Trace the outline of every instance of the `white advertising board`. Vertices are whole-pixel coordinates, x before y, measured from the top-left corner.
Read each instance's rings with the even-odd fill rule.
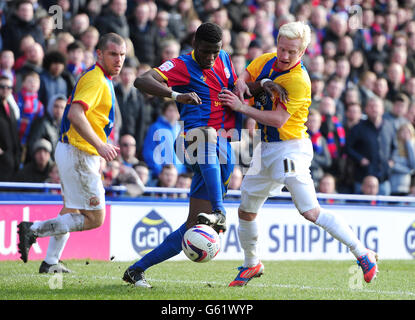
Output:
[[[322,229],[303,218],[292,204],[265,204],[258,215],[260,254],[261,260],[306,260],[325,259],[329,260],[354,259],[353,255],[341,244]],[[112,204],[111,209],[110,242],[110,256],[119,261],[128,261],[137,260],[146,253],[158,246],[169,233],[177,229],[187,219],[188,203],[162,202],[138,202],[127,204]],[[415,208],[395,207],[332,205],[324,207],[343,216],[366,247],[376,251],[382,259],[415,259]],[[222,236],[222,246],[221,251],[215,259],[228,260],[243,260],[243,254],[239,243],[237,228],[238,224],[237,203],[226,203],[228,231]],[[171,259],[187,259],[183,253]]]

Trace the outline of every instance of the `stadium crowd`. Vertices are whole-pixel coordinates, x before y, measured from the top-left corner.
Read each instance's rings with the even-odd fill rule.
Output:
[[[224,29],[223,47],[231,56],[237,74],[241,74],[250,62],[263,53],[276,51],[275,40],[281,24],[296,20],[307,21],[312,29],[312,41],[303,59],[310,76],[312,87],[312,101],[307,125],[315,154],[311,170],[318,192],[393,195],[415,195],[415,0],[409,0],[208,0],[65,0],[0,1],[1,36],[0,43],[0,181],[59,183],[59,176],[53,163],[54,147],[59,137],[59,127],[66,103],[77,80],[87,68],[95,63],[95,48],[100,35],[113,31],[127,40],[127,57],[120,76],[113,79],[117,103],[117,122],[110,139],[121,148],[119,158],[109,163],[102,162],[104,186],[123,185],[152,186],[190,188],[191,175],[177,157],[172,154],[173,164],[161,166],[154,156],[162,138],[155,136],[160,132],[170,132],[166,140],[173,153],[175,140],[180,130],[178,110],[174,102],[143,94],[132,86],[136,76],[180,54],[190,52],[194,32],[202,22],[213,21]],[[252,139],[236,143],[237,155],[251,154],[254,147],[255,121],[246,118],[244,124]],[[239,161],[228,189],[239,189],[247,161]]]

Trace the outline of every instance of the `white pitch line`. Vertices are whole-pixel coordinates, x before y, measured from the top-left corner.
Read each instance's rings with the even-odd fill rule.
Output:
[[[365,288],[359,289],[353,289],[341,287],[317,287],[300,285],[286,284],[260,284],[250,283],[248,287],[261,287],[265,288],[270,287],[282,288],[291,289],[310,290],[327,291],[342,291],[346,290],[349,292],[353,292],[357,293],[360,292],[364,293],[383,294],[394,295],[415,296],[415,292],[407,291],[386,291],[369,289]],[[164,279],[158,279],[149,277],[146,279],[150,282],[166,283],[189,284],[206,284],[222,286],[227,285],[221,282],[211,281],[184,280]],[[90,276],[75,274],[64,274],[64,278],[67,277],[77,279],[77,278],[84,279],[93,279],[114,280],[118,280],[122,281],[121,277],[109,276]],[[34,274],[21,274],[18,276],[37,277],[49,277],[54,275],[42,274],[44,275]]]

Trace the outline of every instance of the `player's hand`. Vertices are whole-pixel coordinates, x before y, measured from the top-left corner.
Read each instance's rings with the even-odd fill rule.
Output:
[[[97,150],[97,151],[101,157],[102,157],[108,162],[112,161],[113,160],[117,157],[118,153],[120,150],[120,148],[116,146],[110,144],[106,144],[104,143],[98,147]]]
[[[251,97],[251,93],[245,81],[240,78],[236,81],[233,91],[234,94],[237,95],[242,102],[245,100],[245,96],[247,97]]]
[[[224,89],[219,93],[218,97],[222,104],[230,108],[234,111],[239,112],[241,112],[244,106],[243,102],[242,102],[238,96],[229,90],[228,89]]]
[[[194,92],[189,92],[191,93],[183,93],[178,95],[176,99],[177,102],[184,104],[198,105],[202,104],[202,101],[200,97]]]
[[[288,93],[285,88],[284,88],[278,84],[272,81],[267,81],[263,84],[263,88],[265,92],[271,96],[274,102],[275,98],[276,94],[279,98],[280,102],[285,103],[289,101],[288,97]]]

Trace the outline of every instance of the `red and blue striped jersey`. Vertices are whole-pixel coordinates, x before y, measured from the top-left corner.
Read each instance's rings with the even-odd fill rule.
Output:
[[[206,126],[212,127],[217,130],[222,129],[228,130],[233,128],[240,129],[241,126],[240,115],[228,108],[223,106],[219,100],[218,95],[223,88],[233,89],[237,77],[233,65],[229,56],[225,51],[221,50],[212,68],[208,69],[201,69],[194,56],[194,50],[190,53],[167,61],[155,69],[166,81],[168,85],[176,92],[183,93],[196,92],[202,101],[202,105],[190,105],[177,103],[180,114],[180,120],[184,122],[184,132],[194,128]]]

